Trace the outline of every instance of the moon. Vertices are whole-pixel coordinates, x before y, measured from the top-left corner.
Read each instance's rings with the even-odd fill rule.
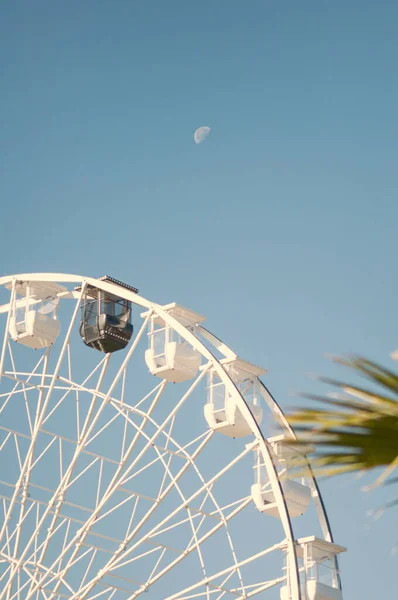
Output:
[[[198,128],[197,128],[194,133],[194,140],[196,144],[200,144],[201,143],[207,138],[211,131],[211,128],[207,126],[202,126]]]

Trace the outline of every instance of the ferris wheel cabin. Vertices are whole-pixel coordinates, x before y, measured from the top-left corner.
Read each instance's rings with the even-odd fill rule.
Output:
[[[15,282],[15,288],[10,309],[10,319],[9,328],[10,336],[14,341],[33,349],[46,348],[52,346],[60,333],[60,324],[57,318],[57,308],[59,300],[59,295],[66,291],[64,287],[55,283],[35,281],[31,282],[25,281]],[[5,285],[8,289],[13,290],[13,283]]]
[[[302,600],[343,600],[336,558],[340,553],[346,552],[346,548],[325,540],[310,536],[311,537],[301,538],[296,541],[296,552],[301,575],[300,579]],[[280,600],[291,600],[288,584],[280,589]],[[291,564],[292,557],[289,557],[286,550],[286,567],[287,579],[289,579],[290,569],[295,567]]]
[[[215,369],[210,369],[208,376],[208,383],[207,390],[208,400],[204,408],[204,415],[209,426],[216,431],[231,438],[238,438],[250,435],[252,431],[246,419],[239,409],[235,395],[231,394]],[[258,424],[261,423],[263,411],[259,404],[258,383],[257,378],[267,371],[239,358],[232,359],[225,359],[220,361],[224,368],[231,378],[240,394],[244,399],[248,407]]]
[[[149,370],[152,374],[170,382],[176,383],[185,381],[195,377],[201,364],[201,354],[190,344],[168,323],[157,315],[153,315],[150,319],[148,338],[148,348],[145,353],[145,360]],[[197,326],[204,321],[204,317],[175,303],[171,303],[163,307],[168,314],[191,333],[195,335]],[[141,315],[144,319],[149,313],[145,312]]]
[[[79,331],[84,343],[90,347],[105,353],[111,353],[126,348],[133,334],[133,326],[131,322],[131,302],[113,294],[92,286],[87,286],[81,306],[81,319]],[[121,287],[137,293],[137,289],[105,275],[99,280],[114,283]],[[82,289],[78,286],[77,290]]]
[[[288,512],[291,518],[303,515],[308,508],[311,498],[311,488],[302,482],[294,480],[295,469],[302,467],[306,460],[306,455],[313,450],[310,446],[298,448],[288,442],[284,435],[267,439],[269,449],[280,480]],[[252,497],[256,507],[259,511],[273,517],[280,518],[280,514],[271,485],[261,451],[254,447],[255,457],[254,469],[255,473],[255,482],[251,488]]]

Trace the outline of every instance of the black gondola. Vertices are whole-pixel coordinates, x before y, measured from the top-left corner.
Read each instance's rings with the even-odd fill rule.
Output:
[[[111,353],[125,348],[128,344],[133,334],[133,326],[131,322],[131,302],[115,295],[94,287],[88,285],[82,304],[82,315],[79,332],[84,342],[87,346],[105,353]],[[106,276],[100,280],[114,283],[131,291],[138,292],[137,289]]]

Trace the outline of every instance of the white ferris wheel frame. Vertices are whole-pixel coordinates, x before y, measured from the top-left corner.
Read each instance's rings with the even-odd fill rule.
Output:
[[[10,303],[0,307],[0,313],[8,313],[4,338],[0,358],[0,381],[3,374],[3,367],[7,349],[11,310],[13,304],[22,306],[25,300],[16,301],[16,286],[18,281],[43,282],[79,285],[79,291],[69,291],[58,294],[59,298],[67,298],[77,300],[47,392],[41,391],[41,412],[43,417],[56,382],[62,361],[67,351],[70,338],[86,288],[92,286],[126,300],[148,311],[143,323],[130,346],[111,387],[106,395],[102,394],[104,404],[112,396],[112,392],[128,363],[149,322],[150,316],[157,315],[206,359],[208,363],[191,387],[196,386],[209,368],[214,369],[248,424],[254,437],[254,441],[251,447],[258,447],[267,470],[273,494],[279,511],[281,523],[284,531],[286,552],[290,558],[289,578],[291,589],[292,600],[302,600],[302,595],[295,539],[282,485],[268,444],[248,405],[219,359],[188,329],[167,312],[162,305],[150,301],[138,294],[114,283],[94,278],[70,274],[50,273],[26,273],[0,277],[0,286],[11,285],[11,296]],[[35,425],[31,438],[30,448],[21,469],[20,477],[0,530],[0,542],[7,530],[7,520],[16,502],[19,488],[28,489],[36,439],[42,425],[40,419]],[[308,462],[306,466],[311,490],[323,536],[326,541],[333,542],[333,537],[325,506],[315,477]],[[287,436],[297,439],[282,410],[262,381],[257,377],[262,397]],[[198,325],[198,332],[227,359],[232,360],[238,357],[229,347],[202,326]],[[61,507],[66,481],[62,487],[62,481],[44,514],[55,508],[54,525]],[[83,535],[87,535],[102,504],[100,503],[88,520]],[[126,556],[127,542],[110,561],[110,565]],[[12,566],[14,577],[23,564],[27,549]],[[70,600],[84,600],[91,587],[71,596]],[[40,579],[29,590],[26,600],[30,600],[40,587]],[[9,596],[7,585],[0,593],[0,600],[13,600],[14,596]],[[103,370],[109,358],[107,354],[101,362]],[[99,390],[104,369],[95,392],[101,398]],[[195,588],[207,582],[204,580],[191,587]],[[169,600],[177,599],[179,595],[169,596]],[[137,597],[140,592],[131,596],[131,600]],[[107,489],[107,495],[112,494],[112,489]],[[161,389],[164,381],[157,386]],[[249,598],[250,593],[241,598]],[[70,472],[74,471],[72,462]],[[334,559],[337,570],[337,558]],[[257,589],[256,594],[262,590]]]

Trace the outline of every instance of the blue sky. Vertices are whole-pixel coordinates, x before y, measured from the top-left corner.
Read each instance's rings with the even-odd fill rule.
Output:
[[[0,4],[0,196],[2,209],[0,248],[2,274],[35,271],[75,272],[98,276],[108,273],[139,287],[143,295],[159,302],[176,301],[208,316],[208,326],[244,357],[270,369],[266,381],[284,408],[298,404],[291,391],[320,389],[308,377],[309,373],[336,374],[325,353],[359,352],[391,366],[389,353],[398,346],[396,275],[398,86],[396,65],[398,4],[390,0],[280,2],[273,0],[187,2],[182,0],[136,2],[98,0],[58,2],[40,0]],[[396,589],[396,558],[392,558],[394,512],[373,523],[366,516],[366,510],[383,500],[383,494],[361,494],[361,483],[350,477],[322,484],[337,542],[350,547],[342,562],[345,600],[372,599],[380,592],[391,598]],[[210,138],[196,147],[192,132],[200,125],[212,126]]]

